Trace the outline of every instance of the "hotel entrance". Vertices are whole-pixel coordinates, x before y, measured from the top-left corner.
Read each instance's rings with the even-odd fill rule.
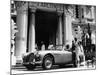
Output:
[[[37,44],[38,47],[40,51],[41,49],[41,47],[44,43],[45,45],[45,49],[48,49],[49,44],[51,44],[51,42],[54,46],[59,45],[61,46],[66,45],[70,45],[71,48],[72,42],[72,16],[70,11],[68,11],[66,7],[71,7],[66,5],[64,6],[60,4],[55,4],[57,5],[53,4],[40,3],[28,2],[30,3],[26,2],[16,2],[17,9],[16,24],[18,28],[18,32],[16,33],[15,46],[15,55],[18,59],[19,60],[21,59],[21,55],[28,52],[34,52]]]
[[[40,50],[43,43],[45,45],[45,49],[48,49],[49,44],[53,43],[51,44],[56,45],[56,39],[58,24],[58,16],[56,12],[50,12],[43,10],[36,10],[35,17],[35,42]]]

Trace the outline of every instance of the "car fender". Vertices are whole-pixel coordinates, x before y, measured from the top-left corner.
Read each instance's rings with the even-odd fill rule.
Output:
[[[55,60],[53,53],[48,51],[41,51],[42,52],[39,52],[40,57],[41,55],[42,64],[44,59],[46,56],[51,56],[53,59],[54,62]]]

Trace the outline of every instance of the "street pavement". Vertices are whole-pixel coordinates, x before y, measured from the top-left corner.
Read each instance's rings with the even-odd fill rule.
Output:
[[[75,68],[75,67],[72,66],[74,65],[68,64],[67,65],[61,68],[57,65],[55,65],[51,68],[53,69],[47,70],[42,70],[44,69],[40,66],[38,66],[33,70],[27,70],[24,66],[20,66],[12,67],[11,72],[12,75],[19,74],[32,74],[37,73],[50,72],[58,72],[61,71],[59,72],[64,71],[69,71],[82,70],[88,70],[93,69],[94,71],[95,67],[95,64],[93,67],[91,64],[87,66],[88,65],[82,66],[84,65],[80,65],[80,66]]]

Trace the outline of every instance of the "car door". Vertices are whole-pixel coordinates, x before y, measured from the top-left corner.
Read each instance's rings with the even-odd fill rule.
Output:
[[[63,50],[65,51],[62,51],[63,57],[62,55],[63,61],[63,63],[67,63],[72,61],[72,52],[67,50]]]
[[[65,52],[62,51],[58,51],[54,52],[55,63],[64,63],[63,57],[63,53]]]

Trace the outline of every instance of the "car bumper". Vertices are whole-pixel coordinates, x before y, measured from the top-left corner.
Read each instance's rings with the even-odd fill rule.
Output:
[[[37,65],[42,65],[42,61],[37,61],[35,62],[25,62],[21,64],[26,65],[30,65],[28,64]]]

